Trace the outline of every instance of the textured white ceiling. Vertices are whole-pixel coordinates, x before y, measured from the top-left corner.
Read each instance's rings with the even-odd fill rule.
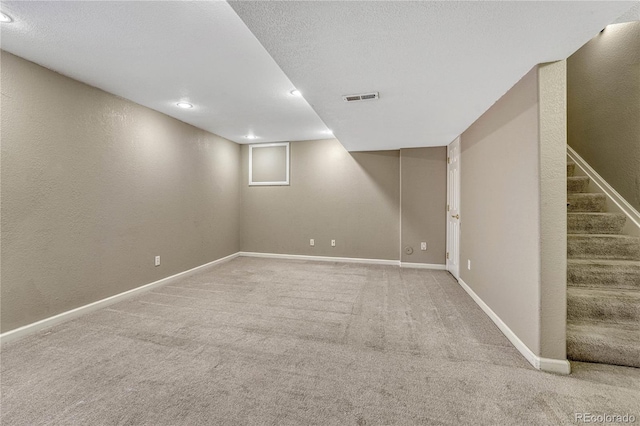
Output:
[[[633,6],[634,2],[516,2],[361,2],[233,1],[231,5],[346,148],[352,150],[394,149],[402,147],[435,146],[447,144],[462,132],[536,64],[566,58],[606,26]],[[380,91],[380,100],[360,103],[344,103],[340,95]]]
[[[610,22],[625,13],[635,2],[308,2],[286,1],[253,2],[187,1],[43,1],[2,1],[2,10],[9,13],[16,22],[1,25],[1,48],[64,74],[241,143],[256,142],[245,138],[248,133],[260,136],[257,142],[326,138],[325,122],[350,151],[445,145],[455,138],[537,63],[566,58]],[[349,105],[343,102],[340,95],[379,90],[380,100]],[[196,107],[185,111],[174,106],[180,99],[193,103]],[[289,96],[294,84],[303,92],[305,99]]]
[[[226,2],[132,1],[128,2],[92,1],[69,2],[61,1],[15,1],[2,3],[2,10],[14,17],[14,23],[1,25],[1,47],[5,50],[71,77],[164,113],[196,126],[240,143],[326,138],[326,126],[304,99],[292,97],[289,93],[294,87],[276,63]],[[193,109],[183,110],[174,106],[180,99],[195,104]],[[260,137],[254,141],[244,138],[251,132]]]
[[[635,5],[632,7],[624,14],[614,21],[614,23],[623,23],[635,21],[640,21],[640,0],[636,0]]]

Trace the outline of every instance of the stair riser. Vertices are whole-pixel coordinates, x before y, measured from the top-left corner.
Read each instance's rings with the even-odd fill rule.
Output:
[[[585,194],[568,194],[567,203],[568,201],[567,212],[604,212],[606,207],[606,198],[604,194],[597,194],[587,193]]]
[[[569,333],[567,339],[567,358],[574,361],[600,363],[625,366],[640,367],[640,356],[637,351],[622,347],[618,348],[601,342],[582,342],[574,340]]]
[[[585,287],[598,287],[609,288],[614,287],[622,289],[629,289],[640,290],[640,267],[633,266],[619,267],[614,268],[609,265],[577,265],[569,263],[567,270],[567,281],[570,286]]]
[[[567,176],[569,177],[573,177],[575,172],[575,163],[567,163]]]
[[[567,251],[569,259],[606,259],[629,260],[640,260],[640,240],[636,239],[609,237],[597,237],[569,235],[567,242]]]
[[[625,223],[626,219],[623,215],[608,214],[598,215],[592,215],[576,213],[570,213],[567,218],[567,232],[570,234],[620,234]]]
[[[589,178],[585,177],[568,177],[567,180],[567,189],[569,193],[583,193],[587,192],[589,183]]]
[[[620,295],[613,297],[602,296],[594,297],[587,296],[583,294],[579,295],[568,292],[567,307],[567,318],[571,321],[595,321],[614,324],[618,323],[632,323],[640,321],[640,307],[635,298],[625,299]]]

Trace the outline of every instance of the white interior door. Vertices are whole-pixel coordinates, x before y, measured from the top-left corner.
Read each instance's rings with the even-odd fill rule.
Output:
[[[459,278],[459,259],[460,255],[459,251],[460,229],[460,139],[459,137],[448,146],[447,157],[447,188],[447,243],[446,266],[448,271],[457,279]]]

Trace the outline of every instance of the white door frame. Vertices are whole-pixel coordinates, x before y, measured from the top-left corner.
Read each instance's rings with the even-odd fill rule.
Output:
[[[446,250],[446,268],[456,279],[460,278],[460,195],[460,179],[461,171],[460,167],[461,147],[460,137],[457,137],[452,143],[447,146],[447,207],[446,211],[447,217],[446,221],[447,225]]]

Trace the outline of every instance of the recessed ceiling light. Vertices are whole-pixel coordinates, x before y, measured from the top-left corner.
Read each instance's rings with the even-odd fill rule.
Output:
[[[333,132],[329,129],[322,131],[322,133],[330,135],[333,135]]]
[[[0,12],[0,22],[3,23],[9,23],[13,21],[13,19],[8,15],[3,12]]]
[[[247,139],[257,139],[258,137],[254,135],[250,135],[252,134],[245,136]]]
[[[181,108],[186,109],[194,108],[193,107],[193,105],[189,103],[185,102],[178,102],[176,105]]]
[[[301,92],[299,90],[295,89],[291,91],[290,92],[290,93],[292,96],[301,97]]]

